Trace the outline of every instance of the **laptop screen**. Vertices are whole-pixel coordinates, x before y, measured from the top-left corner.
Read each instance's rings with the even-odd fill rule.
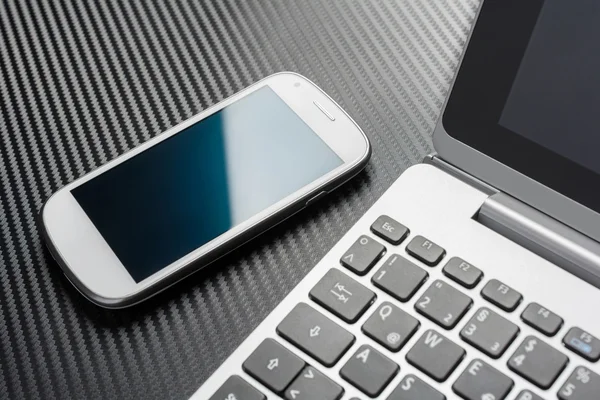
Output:
[[[600,2],[593,0],[566,1],[562,0],[487,0],[482,8],[443,117],[444,128],[451,136],[559,192],[595,210],[600,212],[600,198],[595,185],[600,182],[600,137],[598,117],[600,96]]]

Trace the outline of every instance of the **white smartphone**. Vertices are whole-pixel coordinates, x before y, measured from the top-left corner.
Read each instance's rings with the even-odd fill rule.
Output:
[[[82,294],[96,304],[109,308],[122,308],[144,300],[194,272],[298,211],[357,174],[365,165],[371,154],[369,140],[346,112],[312,82],[298,74],[285,72],[270,76],[167,131],[59,190],[43,206],[41,217],[46,243],[67,277]]]

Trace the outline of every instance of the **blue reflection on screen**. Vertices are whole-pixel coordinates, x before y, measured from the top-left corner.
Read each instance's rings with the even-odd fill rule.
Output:
[[[95,226],[137,283],[146,278],[342,164],[342,160],[295,114],[273,90],[265,86],[216,113],[74,189],[72,193]]]

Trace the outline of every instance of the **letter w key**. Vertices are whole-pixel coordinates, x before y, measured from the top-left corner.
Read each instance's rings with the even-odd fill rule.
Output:
[[[464,357],[466,352],[460,347],[445,337],[433,330],[427,330],[406,356],[408,362],[432,378],[440,382],[445,381]]]

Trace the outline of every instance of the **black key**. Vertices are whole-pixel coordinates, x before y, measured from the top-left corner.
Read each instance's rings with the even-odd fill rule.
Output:
[[[516,325],[487,308],[484,307],[479,309],[476,313],[465,326],[460,333],[462,339],[490,357],[496,359],[502,356],[510,344],[514,341],[520,330]]]
[[[567,357],[549,345],[533,336],[528,336],[511,357],[508,363],[509,368],[521,376],[542,389],[548,389],[555,381],[560,374],[564,369],[569,361]]]
[[[375,294],[364,286],[340,271],[336,269],[330,269],[309,293],[310,298],[343,320],[349,323],[353,323],[362,315],[375,299]]]
[[[359,275],[365,275],[377,262],[385,253],[385,247],[373,239],[363,234],[348,250],[342,257],[340,261],[342,265]]]
[[[209,400],[227,400],[231,399],[258,400],[267,400],[266,396],[249,384],[243,379],[236,375],[233,375],[221,386]]]
[[[465,400],[504,400],[514,385],[512,380],[483,361],[477,359],[472,361],[466,369],[460,376],[453,386],[454,391]]]
[[[305,362],[273,339],[265,339],[243,364],[243,370],[273,391],[279,393],[283,392],[285,389],[305,366]]]
[[[443,269],[444,274],[456,282],[467,288],[474,288],[483,277],[483,272],[471,264],[470,264],[458,257],[453,257],[445,266]]]
[[[575,327],[570,329],[566,336],[564,337],[563,342],[566,347],[588,360],[594,362],[598,361],[600,358],[600,340],[583,330],[577,327]]]
[[[428,278],[428,273],[405,258],[393,253],[386,262],[372,277],[372,283],[376,286],[397,299],[402,302],[408,301],[417,291]]]
[[[441,247],[425,238],[422,236],[415,236],[409,243],[406,248],[406,251],[412,256],[429,266],[434,266],[438,264],[445,255],[445,250]]]
[[[406,356],[408,362],[436,381],[441,382],[445,381],[463,359],[466,353],[463,349],[445,337],[432,330],[428,330],[424,334],[408,353]]]
[[[417,320],[399,308],[388,302],[384,302],[379,307],[369,318],[362,327],[363,332],[377,342],[391,351],[395,352],[399,351],[417,330],[420,324]]]
[[[337,400],[342,396],[344,392],[343,388],[334,382],[323,374],[312,367],[307,366],[288,388],[285,393],[285,399],[290,400],[312,400],[316,399],[323,400]]]
[[[305,303],[299,303],[284,319],[277,328],[278,334],[317,360],[325,366],[330,367],[335,364],[354,342],[355,338],[353,335]]]
[[[559,391],[558,396],[560,400],[598,400],[600,397],[600,376],[582,365],[573,372]]]
[[[401,243],[405,239],[409,233],[408,228],[386,215],[382,215],[375,221],[371,227],[371,231],[376,235],[392,244],[397,245]]]
[[[519,393],[515,399],[516,400],[545,400],[529,390],[524,390]]]
[[[446,400],[445,396],[424,382],[420,379],[413,375],[409,374],[403,378],[399,385],[394,390],[386,400]]]
[[[374,397],[378,396],[397,373],[399,370],[399,366],[370,346],[364,344],[358,350],[346,363],[340,371],[340,375],[347,381],[369,396]]]
[[[531,303],[526,307],[521,316],[524,322],[547,336],[552,337],[559,331],[563,323],[563,319],[554,313],[536,303]]]
[[[470,298],[446,283],[440,280],[436,280],[423,294],[420,299],[416,301],[415,308],[417,311],[442,327],[446,329],[452,329],[470,308],[473,302]]]
[[[499,281],[495,279],[492,279],[486,284],[481,293],[484,298],[493,304],[507,312],[511,312],[515,310],[522,300],[522,295],[518,292]]]

